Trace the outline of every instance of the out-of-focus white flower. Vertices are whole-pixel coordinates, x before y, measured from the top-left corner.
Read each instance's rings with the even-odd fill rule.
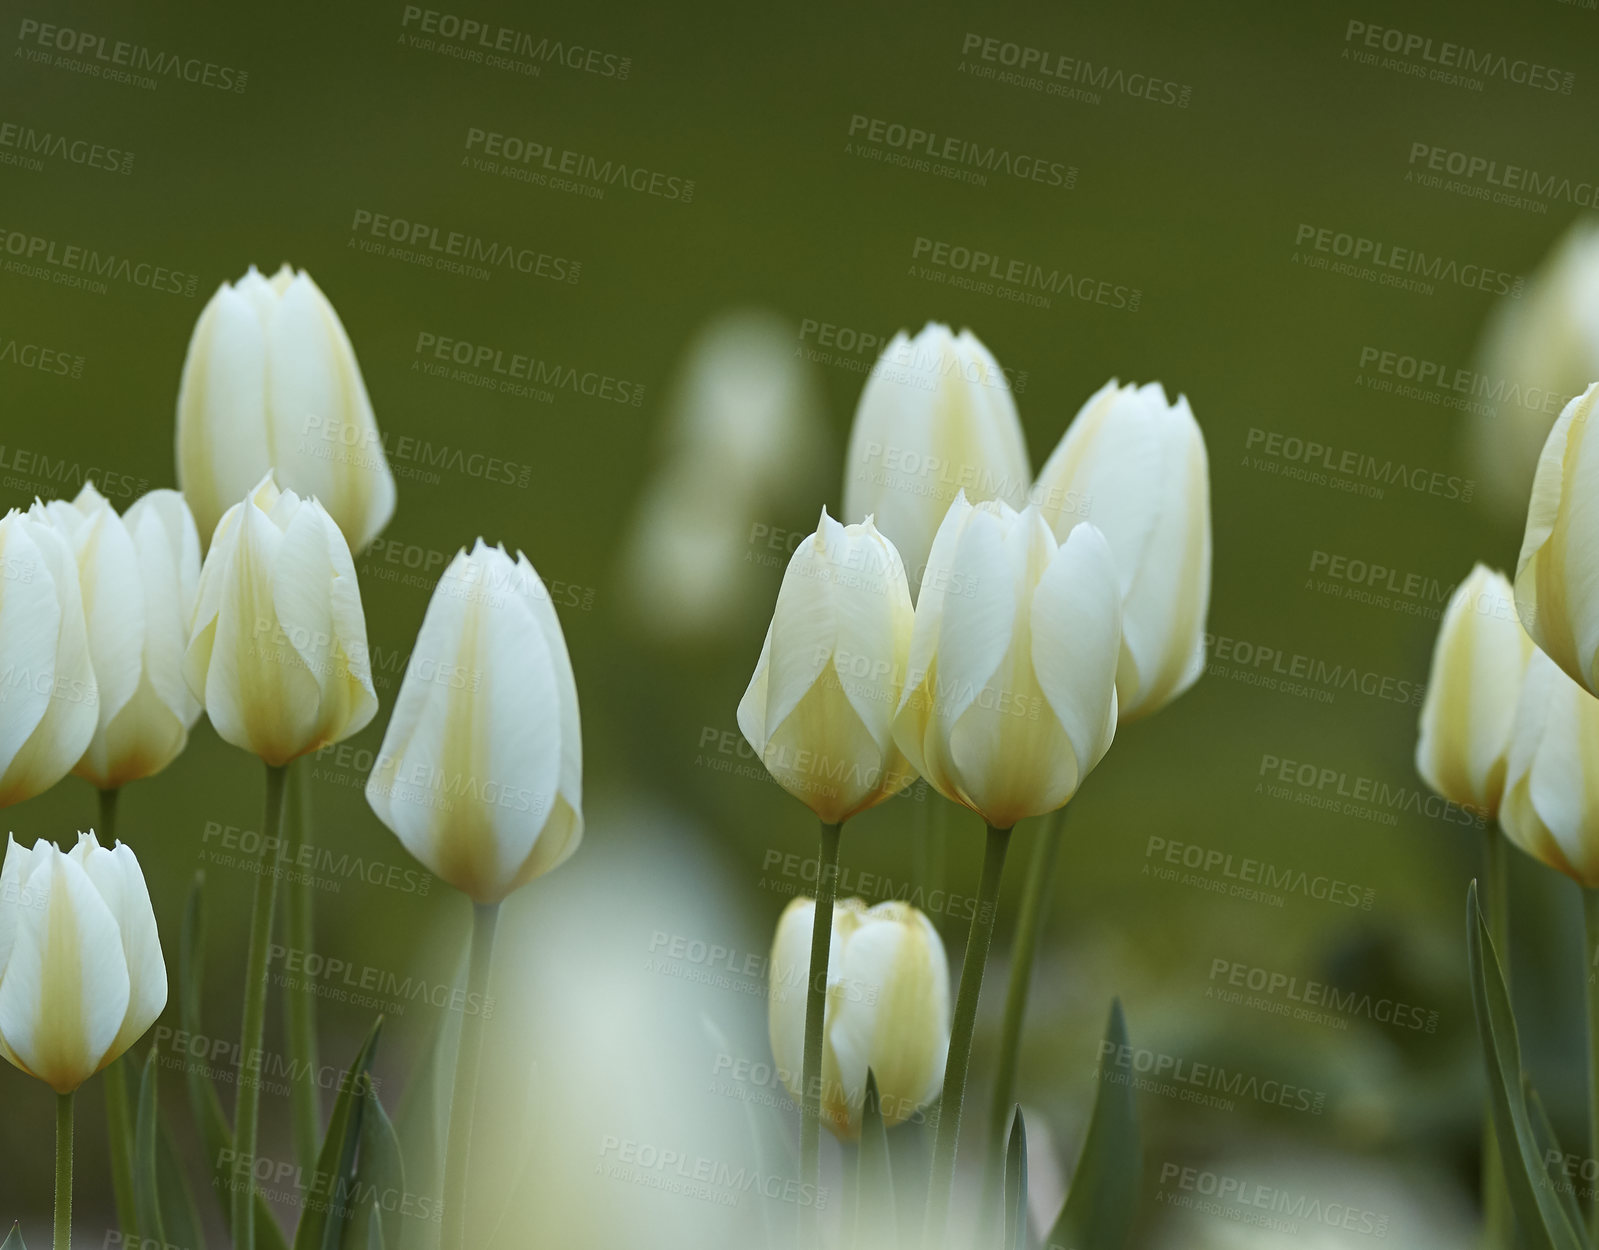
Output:
[[[1564,405],[1599,377],[1599,218],[1578,219],[1537,268],[1518,297],[1506,296],[1497,305],[1485,330],[1479,353],[1478,371],[1494,396],[1494,403],[1468,405],[1465,416],[1472,466],[1486,504],[1507,519],[1521,515],[1544,439]]]
[[[184,363],[177,408],[177,464],[179,481],[207,544],[222,514],[246,494],[269,470],[286,489],[319,499],[355,551],[362,551],[387,523],[395,508],[394,480],[353,348],[335,309],[308,274],[284,265],[268,280],[253,267],[235,284],[224,283],[201,312]]]
[[[622,582],[640,628],[671,643],[737,635],[762,594],[761,567],[780,567],[801,536],[787,534],[787,519],[802,501],[812,499],[826,441],[821,400],[790,324],[768,311],[739,310],[721,315],[702,329],[689,345],[664,415],[665,433],[624,544]]]

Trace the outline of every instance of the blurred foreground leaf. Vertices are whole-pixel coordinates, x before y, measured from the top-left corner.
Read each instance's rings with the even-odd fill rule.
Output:
[[[1027,1168],[1025,1124],[1020,1104],[1014,1107],[1006,1154],[1004,1179],[1005,1195],[1005,1232],[1003,1244],[1006,1250],[1027,1250]]]
[[[1129,1080],[1116,1080],[1111,1057],[1128,1046],[1128,1034],[1120,1002],[1117,998],[1112,1004],[1098,1076],[1098,1087],[1085,1141],[1064,1207],[1045,1243],[1045,1250],[1119,1250],[1126,1245],[1135,1217],[1143,1170],[1134,1092]]]
[[[11,1230],[4,1242],[0,1244],[0,1250],[26,1250],[20,1232],[20,1225],[15,1221]]]
[[[1523,1094],[1527,1105],[1529,1118],[1539,1150],[1541,1159],[1563,1158],[1564,1154],[1538,1094],[1524,1073],[1522,1079]],[[1552,1183],[1567,1217],[1574,1229],[1582,1229],[1585,1224],[1575,1196],[1574,1186],[1550,1179],[1545,1172],[1545,1179]]]
[[[882,1245],[889,1239],[897,1237],[898,1224],[887,1133],[881,1112],[881,1100],[874,1071],[868,1067],[863,1103],[862,1129],[856,1157],[856,1190],[854,1200],[854,1244],[861,1248]]]
[[[1513,1012],[1499,962],[1478,903],[1476,881],[1468,887],[1467,952],[1474,1007],[1485,1059],[1494,1120],[1505,1176],[1521,1239],[1532,1250],[1582,1250],[1585,1242],[1568,1216],[1568,1209],[1544,1172],[1540,1145],[1524,1095],[1519,1046]]]

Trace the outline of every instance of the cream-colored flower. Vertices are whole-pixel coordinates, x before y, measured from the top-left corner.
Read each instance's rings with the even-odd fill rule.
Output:
[[[1520,619],[1535,643],[1575,680],[1591,692],[1599,692],[1599,438],[1590,438],[1599,390],[1598,381],[1568,404],[1551,430],[1537,466],[1515,580],[1515,598]]]
[[[910,1118],[935,1099],[942,1084],[951,1031],[949,973],[944,947],[934,927],[923,913],[903,901],[885,901],[869,908],[861,899],[851,898],[835,904],[828,964],[820,1090],[823,1121],[840,1139],[855,1140],[860,1134],[868,1068],[874,1073],[884,1122],[891,1127]],[[796,1103],[802,1101],[802,1064],[814,899],[799,897],[788,904],[779,920],[769,963],[769,1034],[777,1071]]]
[[[1541,651],[1534,651],[1528,665],[1512,731],[1506,788],[1498,819],[1507,837],[1528,854],[1589,888],[1599,888],[1599,699],[1585,691]]]
[[[1019,508],[1025,503],[1031,476],[1024,435],[1006,375],[988,349],[968,328],[954,336],[947,325],[930,322],[912,339],[901,331],[883,351],[859,398],[847,452],[844,488],[844,520],[854,522],[873,514],[879,530],[893,542],[904,560],[913,595],[918,592],[935,535],[958,491],[973,500],[999,499]]]
[[[351,554],[341,532],[318,502],[278,489],[269,473],[245,499],[224,513],[202,568],[184,674],[192,692],[201,699],[218,736],[276,766],[357,733],[377,711],[361,601]]]
[[[167,979],[157,928],[144,878],[133,851],[123,843],[103,849],[90,831],[66,854],[44,840],[26,850],[10,837],[0,875],[0,1055],[61,1093],[69,1093],[126,1051],[158,1017],[167,1000]]]
[[[905,572],[895,547],[877,531],[870,516],[860,525],[843,526],[823,510],[816,532],[800,543],[787,567],[760,657],[738,709],[738,726],[776,781],[829,824],[839,823],[897,793],[914,779],[893,740],[892,724],[903,684],[913,618]]]
[[[183,678],[183,663],[200,573],[200,548],[196,527],[181,494],[171,490],[154,490],[136,500],[121,517],[89,481],[72,502],[54,500],[45,507],[46,518],[66,538],[76,558],[86,619],[89,650],[99,693],[99,714],[94,736],[74,771],[104,790],[160,772],[182,751],[201,708]]]
[[[512,559],[502,547],[489,548],[480,538],[470,554],[461,550],[435,587],[365,794],[379,818],[426,868],[479,903],[495,903],[528,881],[558,866],[576,850],[584,828],[581,807],[582,758],[577,690],[563,634],[546,588],[524,555]]]
[[[195,327],[184,364],[177,407],[177,464],[179,481],[206,543],[223,513],[270,470],[285,488],[320,500],[356,552],[364,549],[387,523],[395,508],[394,480],[354,351],[336,311],[308,274],[284,265],[268,280],[253,267],[235,284],[223,284],[205,307]]]
[[[1092,524],[1079,524],[1059,546],[1035,506],[1018,513],[998,500],[971,506],[961,494],[952,505],[934,543],[916,610],[907,679],[894,727],[895,738],[914,768],[941,794],[974,810],[996,829],[1056,809],[1069,800],[1112,742],[1117,722],[1116,672],[1121,645],[1121,597],[1117,571],[1105,538]]]
[[[1478,563],[1452,594],[1439,627],[1421,716],[1416,758],[1417,770],[1432,789],[1463,807],[1475,809],[1491,820],[1497,815],[1504,790],[1512,724],[1533,644],[1517,618],[1512,586],[1505,576]]]
[[[1184,395],[1171,404],[1159,383],[1119,386],[1113,378],[1084,404],[1040,473],[1031,496],[1059,541],[1079,522],[1089,520],[1104,534],[1116,563],[1123,594],[1122,651],[1117,680],[1119,718],[1127,722],[1160,709],[1191,686],[1204,670],[1204,644],[1211,578],[1211,529],[1208,462],[1203,436]]]
[[[36,503],[27,514],[10,510],[0,522],[0,708],[0,807],[16,803],[51,788],[80,760],[95,734],[100,698],[92,665],[77,567],[68,543],[48,521],[43,505]]]

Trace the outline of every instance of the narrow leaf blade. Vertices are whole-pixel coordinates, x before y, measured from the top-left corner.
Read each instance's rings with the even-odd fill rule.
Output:
[[[344,1075],[314,1173],[308,1183],[313,1193],[333,1196],[333,1200],[308,1206],[302,1215],[294,1240],[294,1250],[339,1250],[351,1213],[337,1198],[351,1192],[364,1109],[365,1090],[369,1082],[369,1070],[383,1022],[380,1015]]]
[[[1027,1250],[1027,1194],[1028,1186],[1025,1123],[1019,1103],[1014,1109],[1007,1147],[1005,1167],[1005,1233],[1004,1246],[1009,1250]]]
[[[152,1045],[148,1053],[139,1084],[134,1135],[135,1147],[132,1162],[135,1209],[139,1227],[145,1236],[153,1236],[158,1245],[165,1245],[167,1240],[160,1212],[157,1169],[158,1095],[158,1047]]]
[[[1046,1242],[1046,1250],[1122,1250],[1126,1245],[1134,1222],[1142,1176],[1142,1155],[1134,1094],[1129,1081],[1115,1079],[1115,1068],[1106,1060],[1128,1047],[1128,1033],[1119,998],[1113,1002],[1104,1042],[1095,1100],[1083,1148],[1064,1206]]]

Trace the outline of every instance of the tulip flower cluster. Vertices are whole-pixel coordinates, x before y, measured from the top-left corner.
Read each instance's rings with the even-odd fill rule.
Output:
[[[258,757],[266,768],[266,804],[246,957],[241,1055],[260,1054],[288,771],[294,761],[362,730],[378,711],[353,552],[369,544],[393,514],[395,489],[361,373],[341,320],[309,276],[285,266],[269,280],[253,269],[209,301],[190,340],[177,403],[177,463],[183,491],[153,490],[119,515],[89,482],[73,501],[40,502],[0,518],[0,662],[16,677],[0,725],[0,807],[38,795],[73,770],[101,791],[102,826],[110,824],[119,787],[161,771],[180,755],[202,710],[221,739]],[[529,561],[482,543],[458,555],[436,587],[366,792],[373,810],[420,861],[475,902],[469,992],[485,995],[497,906],[510,892],[568,859],[582,839],[581,750],[576,682],[553,604]],[[166,1006],[167,976],[149,894],[133,850],[119,841],[107,850],[90,832],[65,854],[43,840],[27,851],[11,840],[0,873],[0,1055],[58,1092],[56,1246],[71,1237],[71,1093],[103,1069],[120,1220],[126,1244],[154,1242],[131,1234],[134,1168],[154,1187],[154,1159],[133,1159],[125,1086],[117,1063]],[[445,1250],[466,1246],[466,1163],[483,1020],[473,1016],[460,1033],[446,1162]],[[230,1186],[233,1245],[252,1250],[264,1210],[253,1191],[259,1081],[239,1080],[229,1148],[243,1180]],[[316,1090],[295,1104],[297,1144],[309,1166],[325,1155]],[[290,1042],[298,1067],[313,1071],[314,1017],[290,996]],[[303,889],[288,923],[310,927],[310,899]],[[342,1235],[349,1212],[325,1228],[327,1244],[369,1236]],[[196,1107],[210,1136],[218,1127],[214,1105]]]
[[[875,1075],[885,1125],[910,1118],[943,1092],[928,1212],[932,1236],[943,1227],[981,979],[1010,832],[1018,822],[1063,808],[1109,749],[1119,721],[1149,714],[1185,691],[1202,672],[1211,557],[1208,468],[1203,438],[1184,397],[1171,404],[1161,386],[1106,385],[1086,403],[1034,483],[1018,413],[1003,369],[974,334],[931,323],[913,338],[897,335],[862,392],[849,445],[842,524],[826,512],[789,561],[753,677],[739,706],[739,726],[774,778],[822,822],[817,897],[797,900],[783,914],[773,946],[770,1021],[773,1054],[801,1108],[802,1181],[816,1179],[819,1123],[845,1138],[856,1136],[868,1068]],[[927,918],[906,904],[834,903],[841,825],[904,789],[919,776],[940,795],[982,817],[989,831],[976,911],[952,1018],[943,948]],[[856,979],[891,988],[868,1010],[846,992]],[[1035,870],[1028,884],[1037,908],[1047,873]],[[1026,967],[1006,1012],[1019,1018]]]

